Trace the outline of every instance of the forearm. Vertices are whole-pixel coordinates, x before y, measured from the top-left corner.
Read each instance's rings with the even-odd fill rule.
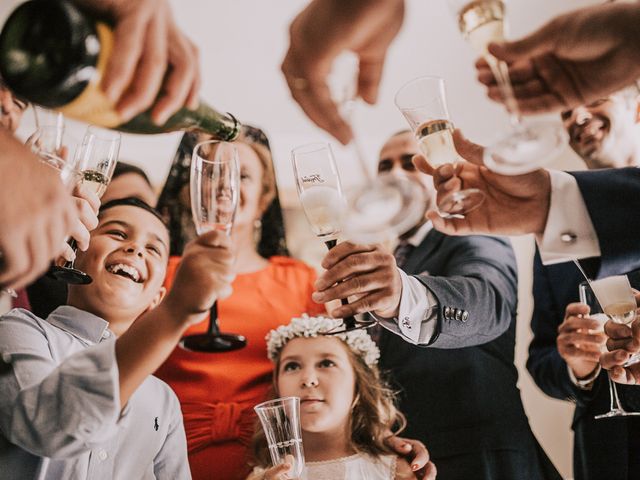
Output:
[[[486,277],[474,276],[434,277],[426,275],[416,276],[437,298],[438,326],[436,332],[436,336],[431,346],[438,348],[459,348],[484,344],[502,335],[509,327],[515,315],[515,288],[511,289],[507,284],[499,287],[490,280],[490,274]]]
[[[116,342],[116,355],[119,372],[121,406],[125,405],[132,394],[147,377],[155,372],[175,348],[188,326],[205,318],[207,313],[200,313],[187,316],[170,302],[165,300],[156,308],[139,318]]]

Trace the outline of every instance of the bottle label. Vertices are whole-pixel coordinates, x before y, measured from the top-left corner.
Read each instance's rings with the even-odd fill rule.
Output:
[[[98,22],[96,28],[100,44],[100,51],[96,67],[96,73],[81,94],[71,102],[58,109],[63,115],[83,121],[92,124],[112,128],[124,123],[111,102],[107,99],[100,86],[102,77],[107,67],[108,62],[113,50],[113,34],[110,28],[106,24]]]

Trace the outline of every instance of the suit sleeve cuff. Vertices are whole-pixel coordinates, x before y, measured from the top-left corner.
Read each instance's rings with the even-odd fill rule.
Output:
[[[543,236],[536,238],[543,264],[547,265],[564,262],[576,259],[600,256],[601,252],[596,232],[575,178],[571,175],[565,172],[550,170],[551,186],[551,199],[548,217]]]
[[[396,334],[402,337],[410,343],[417,345],[426,345],[430,343],[435,332],[437,321],[438,303],[433,293],[418,280],[399,269],[402,283],[402,291],[398,317],[391,319],[387,319],[374,315],[381,325]]]
[[[586,390],[588,391],[592,389],[595,381],[598,377],[601,371],[600,365],[598,365],[591,374],[586,377],[581,379],[577,379],[571,368],[567,365],[568,374],[571,381],[575,386],[582,390]]]

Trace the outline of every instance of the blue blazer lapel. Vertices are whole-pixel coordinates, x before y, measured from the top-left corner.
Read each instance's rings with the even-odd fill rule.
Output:
[[[425,265],[428,261],[429,256],[438,248],[445,236],[441,233],[434,229],[431,229],[428,233],[420,245],[413,250],[409,256],[403,269],[408,274],[414,274],[421,273],[428,269]]]

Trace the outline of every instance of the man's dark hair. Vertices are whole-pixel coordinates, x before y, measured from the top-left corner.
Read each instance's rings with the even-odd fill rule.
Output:
[[[162,224],[169,230],[161,214],[156,209],[137,197],[124,197],[126,198],[115,199],[110,201],[106,203],[101,206],[99,211],[98,216],[101,216],[105,211],[118,206],[132,206],[140,208],[152,214],[159,219]]]
[[[153,187],[145,171],[141,168],[132,164],[120,161],[118,161],[115,167],[114,171],[112,175],[112,180],[122,175],[129,174],[136,174],[142,177],[145,182],[151,187]]]

